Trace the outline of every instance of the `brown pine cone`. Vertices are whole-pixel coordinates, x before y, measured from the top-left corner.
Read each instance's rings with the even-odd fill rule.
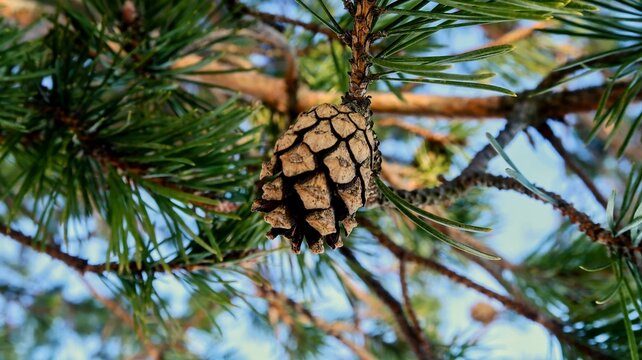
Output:
[[[321,254],[324,250],[324,241],[333,249],[343,245],[340,233],[340,223],[347,237],[357,224],[354,216],[357,210],[376,198],[377,192],[374,176],[378,175],[381,160],[376,136],[372,129],[371,121],[346,105],[322,104],[300,114],[295,122],[276,142],[272,158],[263,164],[259,182],[260,196],[253,204],[253,210],[267,213],[264,218],[273,228],[266,234],[271,239],[279,235],[289,238],[293,252],[299,253],[304,238],[312,252]]]

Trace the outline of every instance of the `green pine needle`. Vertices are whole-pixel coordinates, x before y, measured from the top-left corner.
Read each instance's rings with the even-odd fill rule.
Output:
[[[432,238],[446,243],[453,247],[470,254],[489,260],[501,260],[495,255],[486,253],[459,242],[443,234],[415,215],[416,214],[443,225],[454,228],[467,231],[482,232],[490,231],[490,229],[464,224],[447,219],[442,218],[424,211],[406,201],[397,195],[379,179],[377,177],[376,181],[379,189],[385,197],[391,201],[399,211],[420,228],[429,234]]]

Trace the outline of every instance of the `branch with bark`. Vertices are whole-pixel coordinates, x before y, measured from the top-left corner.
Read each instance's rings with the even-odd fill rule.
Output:
[[[354,20],[354,26],[352,31],[349,45],[351,49],[352,57],[350,61],[351,65],[350,78],[348,91],[343,100],[344,104],[349,102],[358,104],[360,109],[369,109],[370,101],[366,95],[368,86],[370,82],[368,71],[371,65],[369,60],[370,52],[370,47],[374,39],[374,35],[371,31],[380,13],[375,0],[356,0],[354,3],[346,2],[346,6]]]
[[[120,154],[113,151],[109,145],[97,139],[86,132],[82,121],[79,117],[68,114],[61,109],[40,104],[44,112],[50,116],[56,126],[66,127],[77,137],[86,154],[95,160],[107,172],[109,167],[113,167],[123,174],[131,181],[144,187],[143,178],[148,182],[156,184],[166,188],[204,197],[213,200],[221,200],[216,204],[206,203],[196,200],[189,202],[193,205],[208,211],[224,213],[236,211],[241,205],[223,200],[217,195],[207,194],[200,190],[184,187],[167,180],[162,176],[156,177],[147,176],[150,169],[146,164],[122,160]],[[22,145],[28,145],[46,140],[40,131],[25,134],[20,140]],[[0,133],[0,145],[6,140]]]
[[[542,325],[559,339],[573,346],[591,359],[611,359],[611,357],[592,347],[580,341],[564,330],[564,324],[548,315],[542,313],[531,306],[495,292],[452,270],[432,259],[418,255],[398,245],[393,241],[370,220],[363,218],[358,219],[378,241],[383,246],[387,249],[401,261],[405,261],[412,262],[436,272],[456,282],[499,302],[507,308],[529,319]]]
[[[547,201],[531,191],[513,178],[485,173],[470,173],[457,177],[434,188],[429,188],[412,191],[396,190],[397,194],[406,200],[418,206],[430,205],[443,202],[448,199],[457,198],[474,187],[484,187],[517,192],[539,201],[547,203]],[[559,195],[541,188],[538,189],[557,201],[551,204],[557,211],[575,225],[593,241],[607,246],[616,251],[631,255],[642,252],[642,247],[634,245],[630,237],[625,234],[617,236],[592,221],[588,215],[578,210],[570,203],[566,201]],[[385,198],[381,196],[379,205],[389,205]]]
[[[397,118],[384,118],[377,121],[377,125],[380,127],[394,127],[405,130],[425,139],[427,142],[439,144],[443,146],[454,144],[457,145],[464,145],[466,140],[457,138],[453,136],[435,133],[421,126],[409,123]]]
[[[353,269],[356,274],[371,291],[387,306],[394,318],[402,334],[416,356],[419,360],[428,359],[432,359],[431,354],[425,352],[419,335],[414,329],[404,314],[403,307],[383,286],[371,273],[364,268],[350,249],[343,247],[340,250],[341,254],[347,259],[349,264]]]
[[[372,111],[379,114],[391,114],[409,116],[428,116],[476,120],[504,118],[510,114],[517,104],[530,96],[527,92],[520,94],[516,97],[506,96],[466,97],[433,95],[403,92],[400,99],[394,93],[370,92]],[[198,80],[239,92],[253,99],[260,100],[263,104],[281,112],[287,111],[287,87],[284,80],[263,74],[258,71],[251,70],[242,72],[201,75]],[[604,86],[595,86],[574,90],[568,90],[547,93],[535,96],[543,115],[550,118],[558,118],[567,114],[585,112],[595,110],[604,92]],[[341,97],[340,93],[313,90],[303,85],[297,91],[297,111],[304,111],[321,103],[334,103]],[[622,82],[615,85],[606,104],[612,104],[626,89],[631,83]],[[189,56],[176,63],[174,68],[182,68],[198,62],[201,57]],[[229,71],[231,67],[214,62],[204,66],[203,71]],[[636,100],[642,100],[642,94],[638,94]]]
[[[166,272],[168,268],[171,271],[185,271],[189,272],[212,269],[211,267],[218,264],[237,261],[253,255],[257,255],[264,252],[258,249],[235,251],[231,251],[224,255],[223,259],[220,261],[215,260],[214,257],[199,260],[198,262],[191,263],[185,262],[183,258],[176,261],[171,261],[167,263],[167,268],[160,263],[153,263],[149,264],[143,263],[141,267],[134,261],[124,264],[117,262],[94,264],[90,264],[86,259],[66,253],[57,244],[45,243],[38,241],[32,237],[27,235],[4,224],[0,224],[0,233],[23,245],[37,252],[44,253],[52,258],[60,261],[69,267],[82,274],[89,273],[121,272],[131,274],[140,274],[144,272]]]
[[[433,347],[425,337],[419,321],[415,312],[410,298],[407,280],[406,267],[406,260],[402,258],[399,261],[399,278],[404,307],[407,315],[414,329],[417,334],[425,353],[430,354],[433,358],[435,357]]]
[[[283,307],[286,306],[296,313],[298,317],[309,322],[328,335],[333,337],[342,343],[347,347],[361,360],[373,360],[377,358],[365,348],[355,343],[344,335],[345,326],[337,326],[337,324],[329,323],[313,314],[309,309],[283,294],[275,290],[268,284],[255,284],[256,289],[259,296],[267,300],[270,305],[278,308],[277,311],[284,314]]]
[[[576,174],[581,180],[593,195],[597,202],[605,209],[607,208],[607,199],[602,195],[594,181],[591,178],[579,165],[572,154],[567,150],[560,138],[557,137],[551,128],[547,123],[543,123],[535,129],[547,140],[563,160],[567,169]]]

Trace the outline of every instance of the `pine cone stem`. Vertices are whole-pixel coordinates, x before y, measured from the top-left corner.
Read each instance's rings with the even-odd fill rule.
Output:
[[[343,99],[343,103],[353,103],[358,107],[354,109],[364,114],[369,111],[370,101],[366,95],[369,82],[368,71],[371,64],[369,60],[370,54],[370,47],[373,39],[372,29],[379,14],[379,9],[376,5],[376,0],[355,0],[353,9],[354,25],[351,35],[351,40],[350,45],[352,53],[349,91]]]

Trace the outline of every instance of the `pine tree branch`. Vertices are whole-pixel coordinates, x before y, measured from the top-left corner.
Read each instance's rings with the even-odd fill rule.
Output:
[[[513,191],[517,192],[546,203],[546,201],[530,191],[515,179],[508,177],[483,173],[473,173],[459,176],[437,187],[412,191],[396,190],[397,194],[406,200],[418,206],[429,205],[441,202],[447,199],[459,197],[470,189],[477,186]],[[558,212],[572,223],[578,226],[579,230],[589,237],[593,241],[599,243],[627,256],[642,252],[642,246],[635,246],[629,236],[625,235],[615,236],[609,231],[592,221],[588,215],[578,210],[559,195],[541,188],[537,188],[557,201],[552,205]],[[379,204],[387,205],[386,200],[382,197]]]
[[[403,308],[401,304],[386,290],[380,282],[375,279],[373,275],[362,266],[352,251],[345,247],[339,248],[342,255],[346,258],[357,275],[376,296],[387,306],[394,318],[402,334],[403,335],[418,359],[422,360],[427,359],[431,359],[430,354],[425,353],[422,349],[421,341],[418,334],[417,334],[404,315]]]
[[[367,228],[377,240],[401,261],[406,260],[428,268],[448,278],[452,281],[463,285],[501,303],[505,307],[529,319],[542,325],[553,334],[561,341],[573,346],[591,359],[611,359],[611,357],[583,343],[564,330],[564,324],[559,321],[539,312],[534,308],[527,304],[515,300],[495,292],[487,288],[433,260],[416,254],[396,244],[384,233],[371,223]],[[367,220],[362,219],[362,222]]]
[[[326,333],[326,334],[335,338],[347,347],[361,360],[373,360],[377,358],[364,348],[353,342],[344,335],[342,329],[331,323],[329,323],[313,314],[310,310],[283,294],[275,290],[269,284],[255,284],[259,296],[266,299],[269,302],[278,302],[286,305],[297,313],[299,317],[306,319],[319,329]]]
[[[575,160],[572,154],[568,152],[562,142],[554,133],[548,124],[544,122],[540,126],[536,128],[541,135],[547,140],[560,156],[563,159],[566,166],[569,170],[577,175],[589,190],[600,205],[606,210],[607,205],[607,199],[602,195],[592,179],[579,165]]]
[[[262,250],[256,249],[231,251],[224,255],[222,261],[216,261],[212,259],[208,260],[207,259],[192,263],[186,263],[182,261],[172,261],[167,263],[167,268],[160,263],[143,264],[141,268],[134,260],[124,266],[117,262],[94,264],[90,264],[86,259],[69,254],[65,252],[58,246],[54,244],[40,242],[29,236],[4,224],[0,224],[0,234],[4,235],[21,244],[37,252],[44,253],[54,259],[61,261],[67,266],[82,274],[89,273],[94,273],[117,272],[122,268],[124,273],[135,274],[141,274],[145,272],[164,272],[168,269],[173,272],[178,271],[194,272],[195,271],[211,269],[212,266],[219,264],[243,259],[248,256],[256,254],[260,254]]]
[[[101,271],[93,271],[97,269],[93,267],[95,266],[89,264],[87,260],[65,253],[58,246],[37,241],[33,238],[17,230],[15,230],[3,224],[0,224],[0,233],[12,239],[17,242],[38,252],[45,253],[52,258],[56,259],[64,263],[69,267],[74,269],[80,273],[93,272],[103,272]],[[98,269],[101,269],[100,265]]]
[[[433,347],[426,338],[420,324],[410,298],[409,293],[406,274],[406,260],[400,257],[399,262],[399,278],[404,307],[416,334],[425,353],[430,355],[431,358],[436,358],[433,349]]]
[[[195,195],[207,197],[214,200],[217,199],[209,194],[205,194],[199,190],[187,188],[166,180],[162,177],[145,177],[148,173],[149,169],[146,165],[121,160],[119,155],[111,150],[110,146],[96,139],[85,132],[81,121],[77,116],[73,116],[64,112],[61,108],[57,108],[42,104],[39,104],[40,108],[38,110],[50,115],[55,125],[69,128],[75,135],[86,153],[99,163],[105,169],[112,167],[117,169],[128,177],[132,181],[136,182],[144,177],[146,181],[159,185],[163,187]],[[236,211],[241,205],[220,199],[220,203],[214,205],[192,200],[191,204],[208,211],[226,213]],[[21,138],[21,144],[27,145],[44,140],[41,132],[37,132],[27,134]],[[5,140],[0,133],[0,145]]]
[[[368,93],[371,97],[371,108],[373,112],[399,115],[430,116],[463,119],[498,119],[507,117],[519,103],[528,98],[528,93],[521,93],[516,97],[506,96],[466,97],[430,95],[404,92],[401,99],[391,93],[373,91]],[[235,91],[259,100],[269,107],[281,112],[287,112],[287,87],[283,79],[268,76],[256,71],[244,71],[235,73],[225,73],[199,76],[199,80]],[[567,114],[587,112],[595,110],[604,92],[604,86],[595,86],[581,89],[546,93],[533,97],[537,102],[541,111],[541,115],[550,118],[558,118]],[[297,94],[297,112],[305,111],[321,103],[336,102],[342,94],[312,90],[301,85]],[[612,104],[626,89],[631,84],[628,82],[619,82],[614,87],[607,104]],[[175,63],[174,68],[181,68],[199,62],[200,57],[188,56]],[[213,62],[203,67],[202,71],[229,71],[229,67],[217,62]],[[642,93],[637,95],[636,100],[642,100]]]
[[[415,125],[396,118],[385,118],[377,120],[377,125],[381,127],[396,127],[407,131],[423,138],[428,142],[439,144],[443,146],[452,144],[463,145],[466,141],[463,139],[457,139],[452,136],[435,133],[421,126]]]
[[[354,24],[349,45],[351,49],[352,57],[350,61],[351,65],[349,87],[348,91],[343,100],[344,103],[353,102],[363,104],[359,106],[364,109],[368,108],[370,104],[369,100],[366,96],[367,88],[370,82],[368,71],[371,65],[369,60],[370,54],[370,47],[374,38],[372,30],[379,14],[376,0],[355,0],[352,2],[346,2],[346,6],[354,20]]]
[[[518,133],[530,126],[537,126],[547,118],[541,116],[539,104],[533,100],[527,98],[524,102],[518,103],[508,116],[507,121],[504,127],[494,139],[502,147],[507,146],[514,138]],[[477,152],[466,168],[462,170],[461,175],[466,176],[475,173],[484,171],[490,161],[497,156],[497,153],[491,144],[486,144],[482,149]]]
[[[522,97],[496,96],[470,98],[409,93],[402,93],[402,100],[393,94],[380,92],[371,92],[373,112],[404,115],[450,117],[475,119],[506,118]],[[288,111],[287,88],[284,79],[276,78],[252,71],[242,73],[200,76],[200,78],[214,85],[222,86],[260,100],[265,104],[281,112]],[[543,116],[557,118],[573,113],[580,113],[595,110],[604,90],[604,86],[596,86],[577,90],[569,90],[548,93],[537,96]],[[334,102],[340,98],[341,94],[310,90],[302,86],[297,92],[296,112],[302,112],[323,102]],[[287,23],[330,36],[337,36],[331,30],[316,24],[310,24],[297,20],[257,11],[251,14],[268,22],[272,20]],[[578,65],[562,71],[551,72],[541,83],[539,89],[549,86],[582,67]],[[613,103],[629,86],[629,82],[619,82],[614,87],[607,106]],[[193,64],[202,60],[199,56],[191,55],[176,62],[174,68],[179,68],[186,64]],[[220,64],[210,63],[200,70],[204,71],[231,70]],[[614,57],[603,57],[600,61],[588,62],[589,65],[611,62]],[[642,101],[642,93],[637,94],[635,101]],[[252,9],[240,4],[246,11],[253,12]],[[10,13],[10,6],[5,9]],[[31,18],[28,22],[32,22],[35,18]]]

